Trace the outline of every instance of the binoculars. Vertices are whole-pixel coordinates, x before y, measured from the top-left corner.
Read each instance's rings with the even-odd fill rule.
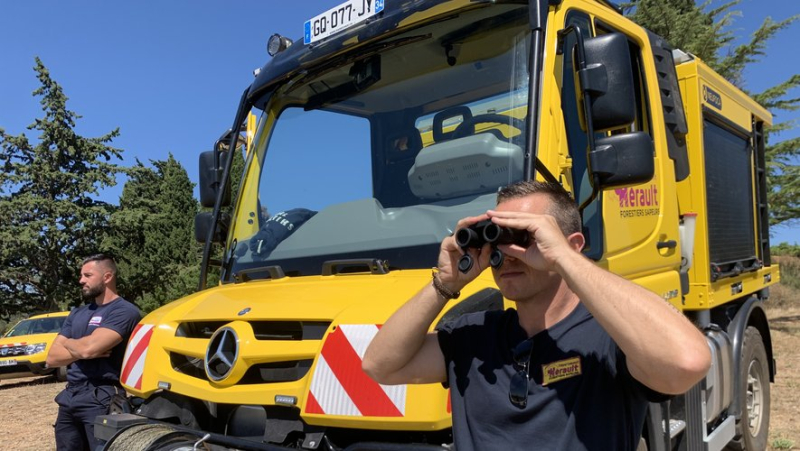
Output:
[[[525,247],[529,244],[529,234],[527,230],[514,229],[506,227],[502,227],[488,220],[484,220],[468,227],[457,230],[455,235],[455,239],[458,246],[465,250],[468,248],[480,248],[487,244],[492,245],[492,251],[490,255],[490,264],[494,269],[502,266],[504,259],[504,254],[496,246],[502,244],[516,244]],[[459,270],[463,273],[469,272],[473,265],[473,259],[467,252],[459,259],[458,266]]]

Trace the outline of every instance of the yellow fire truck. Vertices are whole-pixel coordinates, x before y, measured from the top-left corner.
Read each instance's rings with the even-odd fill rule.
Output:
[[[336,450],[453,449],[448,393],[440,384],[381,386],[361,372],[361,356],[379,326],[429,280],[439,244],[461,218],[492,208],[498,186],[533,178],[558,182],[572,193],[582,212],[587,259],[652,290],[686,314],[708,337],[714,363],[706,378],[686,394],[650,406],[640,445],[649,449],[765,449],[770,413],[770,384],[775,374],[771,335],[763,305],[780,272],[770,260],[763,135],[771,114],[691,55],[672,49],[666,41],[626,19],[611,3],[594,0],[374,0],[350,0],[305,22],[305,38],[293,42],[275,34],[270,40],[271,58],[244,92],[232,129],[238,131],[251,111],[260,115],[239,187],[230,186],[230,165],[240,132],[201,156],[200,203],[214,210],[196,217],[197,237],[206,242],[200,291],[156,310],[141,321],[128,346],[121,378],[133,405],[131,413],[98,418],[97,435],[107,441],[107,449],[307,449]],[[446,306],[437,326],[467,312],[509,307],[487,271]],[[221,284],[205,287],[209,267],[219,266]],[[227,206],[236,189],[236,205]]]

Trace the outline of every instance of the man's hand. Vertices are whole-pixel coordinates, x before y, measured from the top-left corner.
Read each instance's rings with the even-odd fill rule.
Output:
[[[438,294],[430,281],[417,294],[408,301],[385,322],[367,349],[362,362],[362,368],[368,375],[381,384],[429,383],[445,381],[447,376],[444,356],[439,346],[436,332],[427,332],[433,321],[448,301]],[[459,291],[482,272],[489,264],[490,245],[486,245],[481,249],[467,249],[474,262],[472,268],[465,274],[458,271],[458,262],[465,251],[458,246],[453,235],[444,239],[441,245],[438,263],[439,272],[436,277],[444,287],[454,293]],[[485,215],[465,218],[458,222],[456,231],[489,218]]]
[[[59,334],[53,342],[46,358],[46,366],[49,368],[54,368],[68,365],[77,360],[63,344],[68,340],[65,336]]]
[[[583,236],[578,233],[565,237],[554,217],[547,215],[543,215],[513,211],[501,211],[489,210],[486,215],[497,225],[514,229],[527,230],[530,234],[530,244],[526,249],[516,244],[508,245],[499,245],[498,248],[507,255],[513,257],[538,270],[547,271],[555,271],[560,258],[580,250],[584,244]]]
[[[489,266],[490,247],[488,244],[479,249],[470,248],[463,251],[457,244],[454,236],[449,236],[444,239],[441,245],[438,263],[439,275],[439,279],[445,287],[453,292],[458,292],[470,282],[480,275],[483,270]],[[465,228],[489,218],[486,214],[478,216],[465,218],[459,221],[456,226],[456,231]],[[466,274],[458,270],[458,262],[466,251],[472,257],[474,264]]]

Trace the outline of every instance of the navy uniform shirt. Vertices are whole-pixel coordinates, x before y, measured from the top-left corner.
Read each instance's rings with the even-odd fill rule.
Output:
[[[69,383],[117,384],[119,380],[126,345],[134,328],[141,318],[140,312],[136,306],[120,297],[99,307],[95,302],[73,309],[63,324],[60,334],[67,338],[78,339],[90,335],[98,328],[107,328],[116,332],[122,337],[122,341],[113,348],[109,357],[103,357],[92,359],[83,359],[73,362],[68,369],[67,378]]]
[[[634,379],[628,372],[624,354],[583,305],[579,304],[569,315],[551,328],[534,335],[530,363],[530,375],[527,404],[523,409],[511,403],[508,396],[510,380],[520,368],[513,363],[512,349],[528,337],[521,327],[516,310],[482,312],[465,315],[443,326],[438,333],[439,343],[445,357],[451,394],[453,428],[455,445],[459,451],[501,449],[582,450],[635,450],[641,433],[648,401],[664,399]]]

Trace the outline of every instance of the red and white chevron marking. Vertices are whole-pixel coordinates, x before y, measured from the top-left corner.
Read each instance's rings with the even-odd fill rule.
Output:
[[[351,416],[400,417],[405,415],[407,385],[388,386],[378,384],[362,371],[361,364],[366,349],[380,327],[371,323],[363,325],[341,325],[327,337],[317,362],[305,408],[306,413]]]
[[[153,331],[154,326],[149,324],[138,324],[134,330],[128,343],[125,354],[122,367],[121,380],[123,384],[137,389],[141,389],[144,364],[146,359],[147,351]]]

